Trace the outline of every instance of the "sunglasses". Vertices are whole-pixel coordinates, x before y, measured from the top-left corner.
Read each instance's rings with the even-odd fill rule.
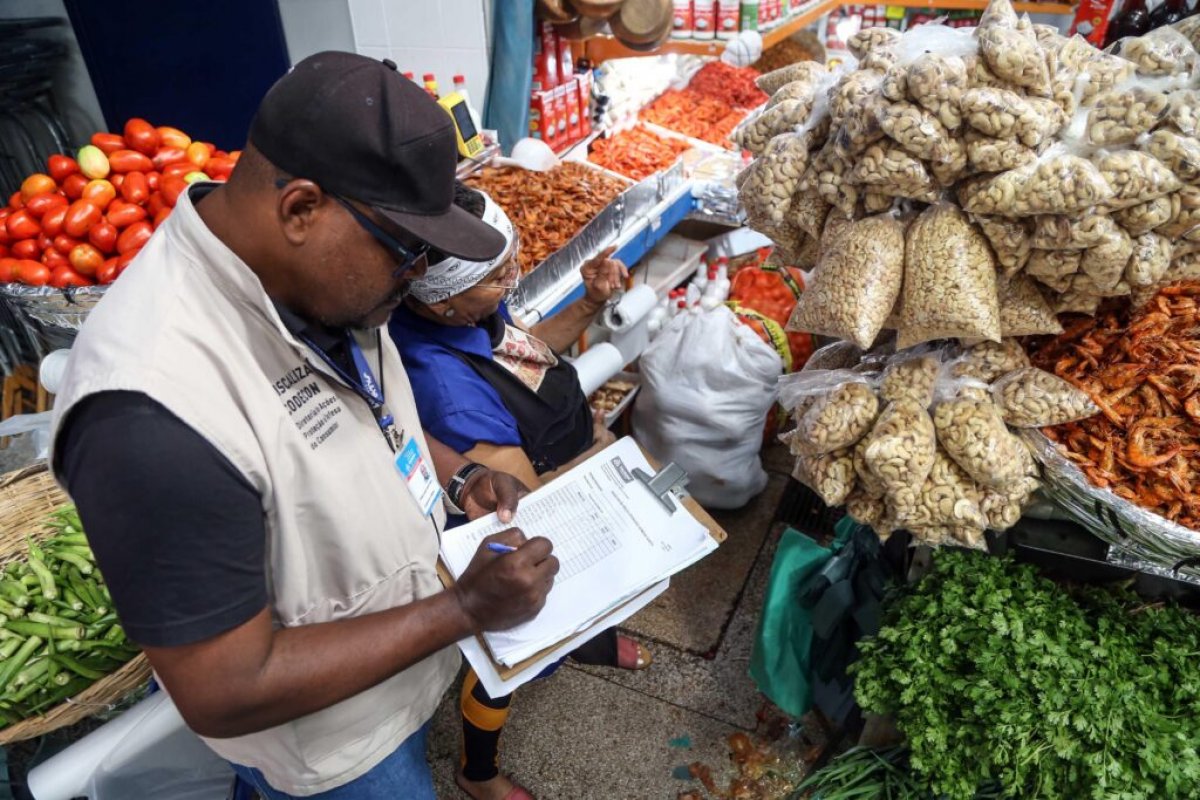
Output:
[[[398,278],[413,269],[424,259],[426,264],[431,247],[427,242],[422,242],[415,246],[407,246],[385,230],[343,197],[329,192],[325,193],[345,208],[360,227],[368,233],[393,256],[397,265],[392,277]],[[283,190],[290,180],[281,178],[276,181],[276,187]]]

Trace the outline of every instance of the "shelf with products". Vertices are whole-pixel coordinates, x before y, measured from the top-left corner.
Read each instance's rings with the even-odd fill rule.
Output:
[[[671,39],[651,53],[632,50],[611,36],[599,35],[576,44],[577,56],[586,57],[594,65],[610,59],[650,55],[683,54],[706,56],[719,56],[728,42],[724,40]],[[862,5],[848,0],[816,0],[809,8],[799,11],[772,29],[763,32],[763,45],[766,50],[810,25],[829,13],[843,6]],[[896,0],[877,4],[897,7],[954,10],[984,10],[988,0]],[[1073,14],[1076,5],[1069,3],[1031,2],[1017,2],[1012,5],[1018,13],[1061,15]]]

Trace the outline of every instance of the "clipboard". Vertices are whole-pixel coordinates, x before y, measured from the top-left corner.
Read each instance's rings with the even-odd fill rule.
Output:
[[[687,474],[673,462],[664,467],[639,444],[639,448],[649,464],[657,472],[652,477],[639,469],[635,471],[635,480],[640,483],[658,499],[669,511],[674,512],[674,502],[678,501],[708,532],[719,545],[727,539],[727,532],[684,490],[687,480]],[[476,634],[474,638],[487,656],[492,667],[503,681],[507,681],[529,670],[579,634],[574,634],[555,643],[514,665],[506,667],[495,659],[481,634]],[[596,621],[589,629],[602,630],[609,626],[603,624],[631,605],[640,601],[648,594],[661,591],[655,584],[621,604]],[[436,567],[437,573],[445,588],[450,589],[455,581],[439,556]]]

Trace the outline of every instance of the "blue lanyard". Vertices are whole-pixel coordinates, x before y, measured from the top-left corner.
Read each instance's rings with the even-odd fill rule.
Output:
[[[383,386],[376,378],[359,344],[352,334],[346,332],[347,342],[355,367],[359,374],[358,381],[348,375],[327,353],[306,337],[301,337],[342,380],[359,394],[370,406],[380,428],[394,450],[398,447],[399,438],[392,415],[383,413],[385,402]]]

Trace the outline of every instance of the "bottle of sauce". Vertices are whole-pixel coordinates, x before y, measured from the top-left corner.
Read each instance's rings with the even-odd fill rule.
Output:
[[[1148,31],[1150,26],[1149,13],[1144,0],[1129,0],[1118,16],[1114,19],[1105,42],[1106,47],[1123,38],[1133,36],[1139,36]]]
[[[424,87],[431,97],[435,100],[439,98],[438,86],[436,76],[432,73],[427,73],[423,75]]]
[[[1149,29],[1152,30],[1166,25],[1170,25],[1184,18],[1187,14],[1187,0],[1166,0],[1149,14]]]

